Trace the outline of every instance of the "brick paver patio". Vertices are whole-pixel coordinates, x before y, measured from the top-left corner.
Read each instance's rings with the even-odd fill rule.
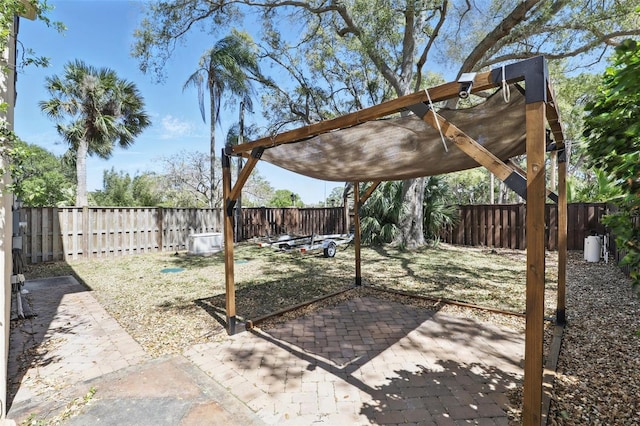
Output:
[[[222,342],[197,345],[184,353],[187,357],[257,413],[264,422],[272,424],[310,424],[317,423],[333,425],[352,424],[469,424],[508,425],[506,391],[522,380],[521,362],[524,352],[524,334],[503,327],[367,296],[353,299],[282,324],[268,331],[258,330],[241,333]]]

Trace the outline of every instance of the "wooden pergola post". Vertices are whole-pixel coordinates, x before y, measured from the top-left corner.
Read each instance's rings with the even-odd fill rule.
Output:
[[[566,324],[566,314],[565,310],[566,304],[566,274],[567,252],[567,190],[566,185],[568,153],[564,145],[559,149],[558,160],[558,272],[557,295],[556,323],[560,325]]]
[[[225,280],[225,305],[228,333],[232,335],[235,334],[236,318],[234,271],[234,241],[233,218],[233,210],[232,206],[228,206],[231,189],[231,178],[230,157],[223,152],[222,157],[223,196],[224,206],[223,205],[224,224]]]
[[[527,204],[526,225],[527,247],[526,302],[525,355],[523,401],[523,424],[527,426],[540,425],[541,419],[543,368],[544,293],[545,277],[545,200],[546,196],[545,171],[546,137],[545,127],[546,117],[544,100],[526,104],[526,144],[527,166]]]
[[[354,227],[355,255],[355,286],[361,286],[362,282],[361,275],[361,240],[360,217],[359,215],[360,205],[359,182],[354,182],[353,186],[354,188]]]

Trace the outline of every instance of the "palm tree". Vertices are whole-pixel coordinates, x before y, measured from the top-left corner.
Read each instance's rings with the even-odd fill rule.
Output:
[[[133,83],[119,78],[113,70],[106,68],[97,69],[78,60],[65,64],[63,76],[47,77],[45,86],[52,98],[39,104],[42,111],[55,120],[57,131],[69,145],[69,149],[75,158],[77,183],[76,206],[87,206],[87,194],[86,181],[87,177],[86,162],[87,155],[95,155],[104,159],[110,158],[116,143],[123,148],[131,146],[136,138],[151,122],[145,111],[143,98]]]
[[[449,203],[448,196],[451,192],[446,180],[439,176],[431,176],[425,178],[425,186],[423,204],[423,229],[427,240],[434,242],[439,241],[441,231],[447,226],[452,227],[456,225],[459,220],[457,207]]]
[[[403,216],[406,215],[407,211],[402,199],[402,181],[389,181],[381,184],[372,194],[360,210],[360,214],[362,218],[361,224],[362,240],[364,244],[379,245],[388,244],[395,240],[399,236],[400,232],[399,224]]]
[[[203,119],[206,123],[204,103],[205,86],[209,93],[210,107],[210,122],[211,198],[210,202],[212,208],[215,195],[215,126],[220,117],[221,100],[226,91],[236,96],[240,97],[246,106],[251,109],[252,102],[250,98],[251,90],[249,75],[258,76],[259,72],[258,61],[253,41],[247,33],[234,30],[230,35],[220,40],[200,58],[198,69],[185,82],[183,89],[192,86],[197,88],[200,111]]]

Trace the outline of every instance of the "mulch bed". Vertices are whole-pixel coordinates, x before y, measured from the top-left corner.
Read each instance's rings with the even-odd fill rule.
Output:
[[[569,252],[567,292],[567,320],[558,367],[558,372],[553,390],[549,425],[640,425],[640,300],[631,288],[630,282],[613,263],[588,263],[582,259],[582,252]]]

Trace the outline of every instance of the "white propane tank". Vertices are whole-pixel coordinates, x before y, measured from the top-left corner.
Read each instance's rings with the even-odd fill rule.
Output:
[[[601,246],[601,240],[599,236],[590,236],[585,238],[584,249],[584,259],[588,262],[597,262],[600,260]]]

